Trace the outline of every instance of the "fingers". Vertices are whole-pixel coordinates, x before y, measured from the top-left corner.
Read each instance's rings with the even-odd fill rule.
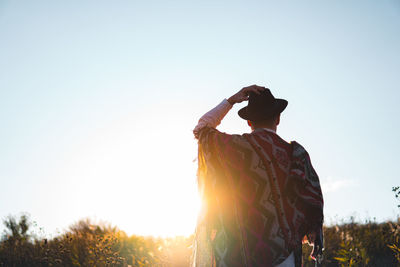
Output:
[[[249,97],[248,95],[245,95],[241,96],[238,100],[238,101],[243,102],[243,101],[247,101]]]
[[[245,87],[242,89],[247,95],[251,92],[258,94],[259,94],[266,89],[265,87],[254,85],[250,85],[252,86]]]
[[[266,87],[257,87],[255,88],[251,88],[251,92],[253,92],[257,94],[259,94],[266,89],[264,88]]]

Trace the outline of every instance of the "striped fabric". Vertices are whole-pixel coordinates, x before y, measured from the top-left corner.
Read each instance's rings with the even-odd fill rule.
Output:
[[[307,152],[302,146],[295,142],[288,143],[274,133],[259,128],[250,134],[238,135],[225,134],[213,128],[206,127],[199,132],[198,177],[199,188],[203,203],[203,207],[197,224],[192,263],[193,267],[213,266],[224,267],[246,266],[251,267],[266,267],[279,265],[294,251],[296,266],[301,266],[301,246],[303,238],[312,232],[317,235],[313,255],[319,258],[322,252],[323,199],[318,177],[312,166]]]

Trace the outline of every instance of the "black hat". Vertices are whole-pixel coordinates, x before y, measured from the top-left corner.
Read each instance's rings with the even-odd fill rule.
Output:
[[[247,106],[239,110],[238,113],[240,117],[246,120],[255,121],[260,121],[268,119],[271,117],[280,113],[285,109],[288,104],[288,101],[283,99],[276,99],[272,94],[270,90],[267,88],[258,94],[250,92]]]

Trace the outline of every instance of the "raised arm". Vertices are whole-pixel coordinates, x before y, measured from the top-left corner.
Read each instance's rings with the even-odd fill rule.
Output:
[[[245,87],[238,92],[227,99],[225,99],[218,105],[203,115],[200,119],[197,125],[194,129],[193,132],[197,139],[200,131],[200,130],[206,127],[216,128],[220,124],[222,120],[230,110],[234,104],[243,102],[248,100],[249,93],[252,92],[259,94],[263,90],[265,90],[265,87],[261,87],[256,85]]]
[[[200,130],[206,127],[216,128],[232,107],[232,103],[231,105],[226,98],[221,103],[203,115],[200,119],[197,125],[194,129],[193,132],[196,138],[198,138],[198,133],[199,135]]]

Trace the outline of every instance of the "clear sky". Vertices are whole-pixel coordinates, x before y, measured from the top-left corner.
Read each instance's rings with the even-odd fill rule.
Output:
[[[399,211],[391,187],[399,184],[400,116],[400,1],[231,1],[2,1],[0,7],[0,218],[26,211],[46,233],[55,234],[82,218],[89,217],[110,222],[130,234],[159,235],[189,234],[193,232],[199,204],[196,186],[196,166],[197,144],[191,132],[201,115],[245,86],[256,84],[269,87],[275,96],[289,100],[289,106],[283,114],[278,132],[286,141],[295,140],[305,146],[320,177],[324,194],[327,223],[348,219],[352,214],[361,220],[374,217],[379,221],[395,218]],[[237,111],[244,103],[234,107],[219,127],[221,131],[233,133],[249,132],[246,123],[237,116]]]

